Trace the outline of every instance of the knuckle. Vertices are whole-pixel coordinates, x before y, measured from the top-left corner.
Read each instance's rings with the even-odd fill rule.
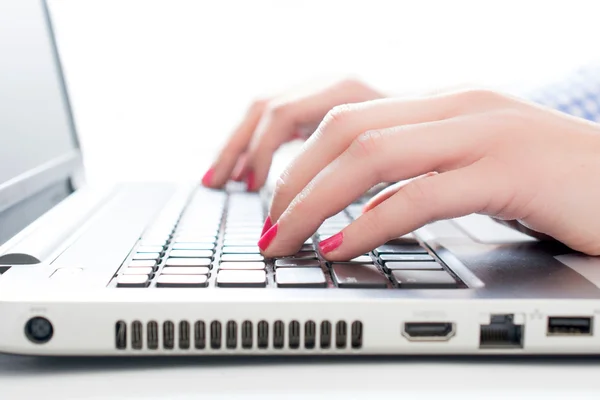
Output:
[[[360,230],[362,235],[366,237],[380,237],[383,233],[381,221],[382,221],[380,209],[376,207],[361,216],[363,220],[360,226]]]
[[[285,120],[290,119],[293,113],[293,104],[288,102],[279,102],[270,102],[266,105],[265,109],[265,113],[272,119],[281,120]]]
[[[379,130],[372,130],[361,134],[350,144],[349,151],[350,155],[355,158],[370,158],[381,152],[383,144],[384,134]]]
[[[433,218],[436,209],[435,205],[436,201],[435,197],[432,192],[430,180],[425,178],[419,178],[409,183],[401,189],[404,196],[409,206],[409,207],[421,210],[423,212]]]
[[[486,89],[469,89],[460,91],[455,94],[463,104],[473,105],[477,105],[495,103],[499,101],[505,97],[497,92],[492,90]]]
[[[250,107],[250,111],[252,112],[261,113],[265,108],[269,102],[270,100],[267,98],[257,98],[252,101]]]
[[[327,114],[322,121],[320,131],[325,132],[336,129],[338,127],[347,124],[354,110],[353,104],[344,104],[333,107]]]

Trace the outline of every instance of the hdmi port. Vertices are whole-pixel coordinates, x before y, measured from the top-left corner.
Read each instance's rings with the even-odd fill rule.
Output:
[[[408,340],[415,341],[448,341],[455,333],[455,326],[453,323],[443,322],[408,322],[404,324],[402,333]]]

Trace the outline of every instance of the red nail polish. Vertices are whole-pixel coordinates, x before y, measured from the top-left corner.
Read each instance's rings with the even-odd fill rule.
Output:
[[[250,191],[254,191],[255,189],[255,174],[253,170],[249,170],[246,177],[247,190]]]
[[[214,168],[209,168],[207,172],[204,175],[201,181],[204,186],[210,186],[210,184],[211,184],[214,171]]]
[[[263,228],[262,227],[261,237],[273,226],[270,216],[267,216],[265,220]]]
[[[342,232],[338,232],[338,233],[324,240],[319,243],[319,247],[322,254],[326,254],[336,249],[342,244],[343,240],[343,234]]]
[[[262,236],[258,242],[258,247],[263,251],[265,251],[268,247],[277,234],[278,224],[276,223],[263,235]]]

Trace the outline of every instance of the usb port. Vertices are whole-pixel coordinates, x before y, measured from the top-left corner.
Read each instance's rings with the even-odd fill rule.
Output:
[[[455,333],[455,328],[453,323],[445,322],[406,322],[404,325],[402,334],[409,340],[414,341],[445,341],[450,339]]]
[[[592,335],[592,317],[548,317],[547,335],[577,336]]]

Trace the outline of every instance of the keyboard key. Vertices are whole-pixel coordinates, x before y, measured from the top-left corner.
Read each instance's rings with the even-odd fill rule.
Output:
[[[264,262],[222,262],[219,266],[219,270],[223,269],[224,270],[264,270],[266,266]]]
[[[152,247],[156,246],[157,247],[163,248],[166,242],[166,240],[147,240],[145,239],[140,241],[140,245],[143,246],[147,246]]]
[[[214,236],[205,236],[197,235],[185,234],[181,235],[177,234],[175,237],[175,241],[178,242],[193,242],[212,243],[216,242],[216,237]]]
[[[259,254],[260,250],[258,246],[224,246],[222,250],[223,254],[238,254],[242,253],[254,254],[252,253]]]
[[[301,247],[300,251],[315,251],[315,248],[313,244],[305,244]]]
[[[192,267],[187,266],[183,267],[166,267],[161,270],[161,275],[208,275],[210,271],[208,267]]]
[[[378,257],[382,262],[393,261],[401,261],[405,262],[412,261],[434,261],[434,259],[431,255],[427,254],[382,254]]]
[[[392,280],[402,289],[429,289],[452,288],[457,288],[457,283],[452,276],[445,271],[441,270],[392,270]]]
[[[263,270],[220,270],[217,275],[217,285],[220,287],[266,287],[266,272]]]
[[[316,259],[305,259],[285,258],[275,260],[275,268],[285,268],[308,267],[320,267],[320,262]]]
[[[137,253],[159,253],[163,252],[164,248],[163,246],[139,246],[136,250]]]
[[[149,286],[148,275],[119,275],[117,278],[117,287],[136,288],[141,288]]]
[[[334,263],[332,265],[332,275],[334,280],[340,288],[388,288],[389,280],[379,271],[375,265],[371,264]]]
[[[317,260],[317,253],[316,253],[313,251],[300,251],[292,256],[293,257],[291,258],[308,260],[313,259]]]
[[[326,280],[323,271],[319,268],[284,268],[276,270],[275,280],[279,288],[301,288],[322,287],[326,287]]]
[[[134,260],[156,260],[160,258],[160,254],[158,253],[135,253],[133,257]]]
[[[225,234],[224,237],[225,240],[231,240],[250,241],[254,241],[254,246],[260,238],[260,232],[255,233],[257,234]]]
[[[212,265],[212,260],[208,258],[168,258],[165,265],[168,266],[208,266]]]
[[[384,268],[386,271],[395,270],[443,270],[443,267],[438,263],[434,261],[416,261],[412,262],[387,262],[384,264]]]
[[[371,257],[367,255],[361,255],[348,261],[348,262],[355,263],[362,263],[360,264],[369,263],[373,263],[373,261]]]
[[[264,257],[260,254],[223,254],[221,257],[221,261],[231,261],[235,262],[254,261],[263,261]]]
[[[135,261],[131,261],[128,265],[128,267],[132,268],[141,267],[155,267],[156,265],[156,261],[154,260],[133,260]]]
[[[173,250],[169,253],[169,257],[178,258],[210,258],[214,255],[212,250]]]
[[[174,250],[213,250],[215,246],[215,244],[211,242],[210,243],[194,242],[175,242],[172,248]]]
[[[238,246],[245,247],[249,246],[252,247],[257,245],[257,240],[241,240],[229,239],[225,239],[223,245],[229,247],[234,247]]]
[[[208,279],[207,275],[161,275],[156,278],[156,287],[172,288],[195,287],[207,287],[208,283]]]
[[[225,230],[225,234],[228,235],[234,234],[233,235],[239,234],[244,235],[248,234],[249,235],[253,235],[260,234],[262,229],[262,226],[261,228],[255,227],[239,227],[233,228],[227,227]]]
[[[128,275],[144,275],[148,276],[154,272],[154,269],[150,267],[135,267],[131,268],[127,268],[123,270],[123,274]]]
[[[393,253],[402,253],[423,254],[427,254],[427,251],[422,247],[414,240],[401,238],[399,239],[395,239],[375,249],[374,252],[378,257],[380,254]]]

